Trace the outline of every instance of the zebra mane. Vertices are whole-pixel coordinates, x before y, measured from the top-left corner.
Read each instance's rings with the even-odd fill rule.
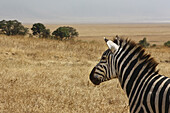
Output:
[[[134,49],[132,48],[138,48],[136,49],[137,51],[135,52],[139,54],[138,57],[139,60],[143,60],[147,63],[144,64],[147,65],[148,69],[150,69],[154,72],[158,73],[159,71],[160,70],[156,70],[156,67],[158,64],[152,56],[151,58],[151,55],[145,52],[145,48],[131,40],[127,38],[128,39],[119,38],[117,37],[112,41],[121,47],[122,48],[125,46],[129,45],[129,48],[131,48],[130,50]]]

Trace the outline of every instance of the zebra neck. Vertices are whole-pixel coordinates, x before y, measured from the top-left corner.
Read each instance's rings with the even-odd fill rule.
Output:
[[[135,82],[139,79],[137,78],[141,78],[145,76],[145,74],[151,71],[151,73],[154,73],[155,71],[155,69],[158,63],[155,62],[153,58],[149,57],[151,56],[147,54],[145,54],[145,50],[140,46],[136,46],[134,43],[128,42],[127,43],[123,43],[122,45],[114,55],[114,65],[115,71],[121,85],[122,89],[124,89],[129,97],[129,94],[132,89],[133,85],[134,85],[138,82]]]
[[[122,88],[126,93],[128,97],[129,97],[129,96],[132,92],[136,90],[137,89],[135,89],[139,82],[144,78],[146,78],[150,76],[150,75],[155,73],[158,74],[158,72],[155,72],[155,68],[154,67],[150,67],[150,65],[149,65],[144,61],[140,61],[137,59],[129,63],[129,65],[126,65],[126,66],[122,72],[123,73],[119,73],[122,74],[118,76],[119,80],[120,83]]]

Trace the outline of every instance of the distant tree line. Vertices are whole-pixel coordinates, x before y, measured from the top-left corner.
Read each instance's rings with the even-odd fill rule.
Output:
[[[28,35],[29,33],[29,37],[33,37],[46,38],[56,39],[63,40],[73,39],[74,37],[78,37],[79,33],[77,32],[75,28],[67,26],[60,27],[55,30],[51,34],[50,29],[46,29],[46,27],[41,23],[34,23],[31,29],[32,31],[31,35],[29,32],[29,29],[23,26],[22,23],[16,20],[12,20],[6,21],[7,20],[3,20],[1,21],[0,22],[0,34],[4,34],[9,36],[12,35]],[[139,44],[144,47],[148,47],[151,45],[147,42],[146,38],[143,38],[143,40],[141,40],[140,39]],[[170,41],[168,41],[164,43],[164,46],[170,47]],[[153,44],[152,47],[156,46],[156,44]]]
[[[144,47],[144,48],[151,47],[155,47],[156,45],[157,44],[150,45],[150,43],[146,41],[148,40],[145,38],[142,39],[144,40],[140,40],[138,44]],[[170,47],[170,41],[168,41],[164,43],[164,46]]]
[[[33,24],[32,29],[31,27],[32,32],[30,35],[29,32],[28,28],[24,27],[21,22],[16,21],[18,20],[13,20],[5,21],[7,20],[4,20],[0,21],[0,34],[4,34],[9,36],[12,35],[28,35],[29,33],[30,37],[36,36],[35,37],[43,38],[47,38],[63,40],[73,39],[74,37],[78,37],[79,33],[77,32],[75,28],[67,26],[60,27],[56,29],[56,30],[52,32],[52,33],[51,35],[50,29],[46,29],[46,27],[41,23],[37,23]]]

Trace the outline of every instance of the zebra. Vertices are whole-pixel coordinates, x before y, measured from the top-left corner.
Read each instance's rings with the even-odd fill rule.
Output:
[[[103,82],[114,78],[118,78],[120,84],[122,89],[125,91],[127,96],[129,100],[129,104],[130,112],[133,113],[170,113],[170,78],[166,77],[167,76],[160,75],[158,70],[156,70],[156,66],[159,64],[151,57],[151,55],[146,53],[144,48],[133,41],[126,39],[116,37],[113,41],[109,40],[105,38],[104,39],[108,47],[108,48],[103,54],[100,60],[100,61],[92,70],[89,77],[92,83],[96,85],[98,85]]]

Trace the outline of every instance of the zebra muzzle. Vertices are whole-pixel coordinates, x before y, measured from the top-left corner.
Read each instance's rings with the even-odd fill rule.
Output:
[[[95,75],[95,73],[96,67],[94,67],[90,74],[90,79],[93,84],[98,85],[101,83],[101,78],[99,76]]]

